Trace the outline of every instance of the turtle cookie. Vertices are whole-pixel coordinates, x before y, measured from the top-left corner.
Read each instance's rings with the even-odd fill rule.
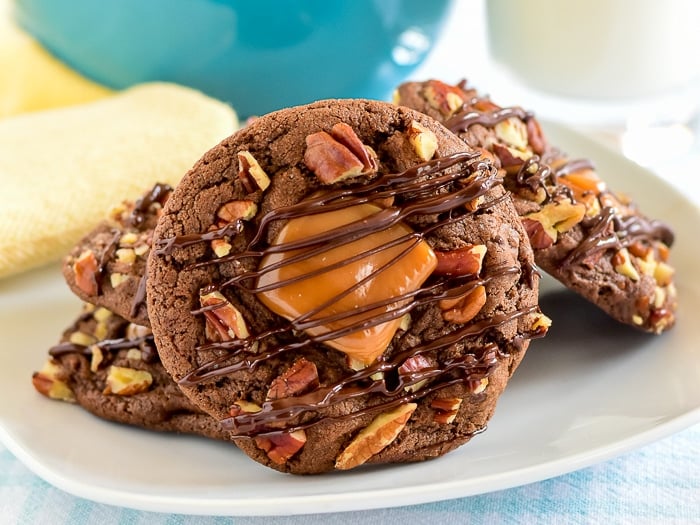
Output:
[[[159,361],[150,329],[132,324],[102,307],[85,304],[83,313],[64,333],[60,343],[49,350],[49,358],[40,372],[33,373],[32,381],[36,390],[49,398],[77,403],[91,413],[101,418],[153,430],[195,434],[217,439],[227,439],[227,434],[214,419],[193,405],[181,392]]]
[[[509,378],[522,359],[531,338],[543,335],[549,323],[537,306],[538,282],[527,237],[495,170],[433,119],[412,110],[377,101],[331,100],[283,110],[259,118],[206,153],[173,192],[156,227],[148,269],[148,306],[154,334],[164,365],[186,394],[230,431],[239,447],[255,460],[280,471],[302,474],[352,469],[363,464],[418,461],[441,456],[483,431]]]
[[[517,107],[502,108],[462,83],[452,86],[437,80],[401,84],[396,93],[395,102],[423,112],[437,119],[497,165],[504,177],[504,185],[510,192],[531,241],[537,265],[568,287],[595,304],[615,319],[651,333],[661,333],[675,324],[676,293],[673,281],[674,271],[667,258],[674,238],[672,231],[660,221],[646,218],[628,197],[611,191],[588,160],[571,158],[549,145],[537,121],[532,114]]]
[[[153,232],[163,205],[172,191],[169,185],[157,184],[135,202],[126,201],[109,212],[109,216],[83,237],[64,260],[63,265],[64,278],[72,291],[84,301],[103,307],[130,321],[143,326],[150,326],[145,299],[146,286],[145,279],[146,273],[145,269]]]

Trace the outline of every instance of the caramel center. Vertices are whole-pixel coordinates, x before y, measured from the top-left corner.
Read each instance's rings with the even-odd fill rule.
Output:
[[[271,288],[258,293],[258,297],[270,310],[291,321],[312,337],[366,365],[371,363],[384,352],[401,323],[401,316],[377,324],[376,320],[382,316],[389,316],[409,300],[404,296],[418,289],[433,271],[437,262],[435,254],[426,242],[411,235],[412,231],[408,226],[400,223],[379,231],[372,231],[348,243],[326,249],[319,253],[303,256],[317,246],[271,253],[263,258],[260,268],[263,272],[257,286]],[[348,231],[342,227],[352,224],[361,229],[364,220],[382,209],[372,204],[361,204],[338,210],[290,219],[272,245],[279,247],[333,231]],[[272,270],[268,268],[273,265],[280,265]]]

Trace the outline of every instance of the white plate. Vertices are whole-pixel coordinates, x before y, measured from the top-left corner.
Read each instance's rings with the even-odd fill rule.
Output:
[[[259,466],[230,445],[192,437],[161,435],[101,421],[72,405],[47,400],[32,390],[30,373],[42,365],[49,346],[76,315],[80,304],[67,290],[56,267],[0,282],[0,437],[7,447],[36,474],[62,489],[79,496],[106,503],[154,511],[201,514],[266,515],[330,512],[414,504],[482,493],[548,478],[592,464],[666,436],[700,420],[700,283],[695,273],[700,256],[697,228],[700,223],[699,209],[656,177],[590,141],[563,128],[548,126],[550,137],[567,151],[594,158],[610,185],[633,194],[649,214],[663,218],[675,227],[677,238],[673,254],[680,297],[679,323],[668,335],[649,336],[616,324],[585,302],[549,282],[542,298],[542,307],[556,322],[547,338],[534,342],[503,396],[488,430],[460,449],[440,459],[419,464],[365,469],[324,476],[298,477],[283,475]]]

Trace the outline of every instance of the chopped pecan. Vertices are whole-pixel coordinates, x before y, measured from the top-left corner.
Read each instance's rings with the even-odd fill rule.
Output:
[[[239,219],[245,220],[249,220],[255,216],[258,208],[256,203],[250,200],[235,200],[224,203],[217,212],[217,217],[226,223],[231,223]]]
[[[462,403],[462,398],[450,397],[452,398],[436,398],[432,400],[430,405],[434,410],[433,420],[437,423],[442,424],[449,424],[453,422],[457,414]]]
[[[244,319],[240,311],[234,306],[219,292],[214,291],[200,296],[200,303],[202,307],[206,307],[213,306],[214,308],[203,311],[207,322],[219,333],[223,341],[235,339],[245,339],[250,335]]]
[[[265,452],[272,462],[279,464],[283,464],[301,449],[306,442],[306,434],[304,430],[299,430],[291,432],[287,432],[265,436],[259,436],[254,438],[256,445]],[[239,400],[229,407],[229,414],[234,417],[242,413],[257,413],[263,409],[255,403],[243,400]]]
[[[442,311],[442,318],[449,322],[463,324],[468,322],[476,316],[486,303],[486,290],[483,285],[479,285],[463,297],[456,299],[443,300],[438,303]]]
[[[546,204],[540,211],[531,213],[524,216],[522,221],[531,241],[533,248],[540,248],[550,246],[557,241],[558,233],[562,233],[567,231],[572,228],[582,220],[586,212],[586,206],[581,203],[574,203],[568,199],[563,200]],[[540,238],[541,234],[538,227],[532,223],[534,221],[539,223],[542,229],[543,233],[551,238],[551,242],[547,244],[544,239]],[[529,235],[532,233],[534,237]]]
[[[513,175],[518,171],[525,161],[529,159],[532,155],[528,152],[520,150],[514,147],[498,143],[494,143],[491,147],[493,152],[500,162],[503,169],[509,174]]]
[[[629,278],[633,281],[638,281],[640,277],[638,272],[633,263],[627,248],[622,248],[613,255],[612,263],[616,272]]]
[[[98,279],[98,261],[93,251],[89,250],[84,250],[73,264],[73,271],[75,276],[76,286],[88,295],[97,295],[99,290]]]
[[[533,152],[541,156],[546,150],[546,139],[545,139],[539,123],[535,118],[529,118],[526,122],[527,135],[528,139],[528,143]]]
[[[361,430],[336,459],[335,468],[341,470],[347,470],[363,464],[373,456],[392,443],[403,429],[417,407],[416,403],[406,403],[390,411],[378,415],[368,426]]]
[[[275,434],[267,436],[255,438],[255,442],[258,447],[265,451],[270,460],[277,464],[284,464],[305,445],[307,438],[304,430],[296,430],[298,431]]]
[[[113,394],[124,396],[132,395],[147,391],[150,387],[153,381],[152,375],[148,371],[116,366],[113,365],[109,368],[106,380],[106,386],[103,392],[104,395]]]
[[[497,137],[508,146],[511,146],[521,151],[526,151],[528,144],[528,133],[526,123],[516,117],[511,117],[497,123],[494,127],[494,131]]]
[[[527,234],[533,249],[545,249],[553,245],[554,239],[546,232],[542,223],[536,220],[527,218],[523,218],[522,223]]]
[[[224,203],[217,212],[217,219],[214,224],[210,226],[209,231],[215,231],[225,226],[238,220],[251,220],[257,213],[258,207],[256,203],[250,200],[235,200]],[[217,238],[210,241],[211,247],[217,257],[223,257],[229,254],[232,248],[228,238]]]
[[[377,166],[373,153],[364,145],[351,127],[344,123],[338,123],[333,126],[330,133],[323,131],[311,134],[306,137],[307,148],[304,155],[304,162],[316,175],[322,183],[329,184],[375,171]]]
[[[270,179],[258,162],[249,151],[241,151],[237,153],[239,165],[238,176],[245,189],[248,193],[252,193],[258,190],[264,191],[270,184]]]
[[[656,281],[659,286],[666,286],[670,285],[673,279],[674,273],[673,267],[663,261],[659,261],[655,269],[654,273],[654,277]]]
[[[267,399],[272,400],[285,398],[300,395],[318,387],[319,383],[319,379],[317,369],[315,364],[302,357],[294,362],[292,366],[279,376],[272,381],[267,393]]]
[[[484,256],[487,249],[485,245],[477,245],[469,244],[469,245],[449,251],[434,251],[437,258],[437,266],[433,272],[438,275],[459,276],[468,275],[478,275],[481,270]]]
[[[75,402],[75,396],[67,383],[59,378],[60,366],[50,358],[39,372],[35,372],[32,376],[32,383],[35,389],[44,396],[54,399],[70,402]]]
[[[409,141],[419,158],[424,161],[427,161],[433,158],[438,146],[437,137],[431,130],[416,121],[412,121],[409,128],[408,135]]]
[[[416,392],[426,384],[426,380],[420,380],[416,382],[413,382],[414,374],[423,370],[428,369],[433,367],[433,365],[427,358],[420,354],[418,354],[408,358],[402,363],[398,369],[398,374],[403,380],[409,384],[404,387],[404,390],[408,392]]]
[[[429,80],[423,93],[426,100],[431,107],[438,110],[446,116],[449,116],[461,109],[465,102],[463,98],[463,91],[457,86],[452,86],[438,80]]]

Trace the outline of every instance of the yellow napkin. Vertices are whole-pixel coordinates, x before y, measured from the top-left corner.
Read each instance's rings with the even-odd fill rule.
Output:
[[[157,181],[175,184],[203,153],[234,131],[237,125],[236,115],[230,107],[190,89],[170,84],[155,83],[141,85],[96,102],[0,119],[0,277],[11,275],[59,258],[106,214],[111,206],[127,198],[136,198]]]
[[[114,92],[85,78],[65,65],[50,54],[35,40],[16,27],[2,8],[3,0],[0,0],[0,118],[21,113],[87,102],[106,97]]]

